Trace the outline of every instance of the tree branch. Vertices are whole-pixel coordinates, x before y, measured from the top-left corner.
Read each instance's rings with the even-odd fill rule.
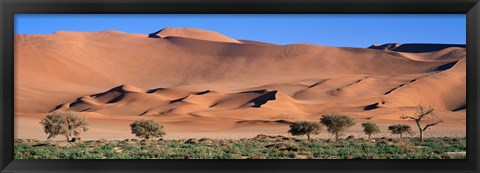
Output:
[[[424,131],[429,127],[436,125],[444,121],[439,121],[435,123],[428,124],[424,127],[422,131]]]

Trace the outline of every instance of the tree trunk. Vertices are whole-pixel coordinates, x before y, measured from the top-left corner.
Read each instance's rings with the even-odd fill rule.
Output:
[[[307,139],[310,140],[310,136],[311,135],[307,134]]]
[[[420,141],[423,142],[424,142],[423,131],[420,131]]]
[[[371,139],[371,134],[368,134],[368,139]]]
[[[338,141],[339,137],[338,131],[337,133],[336,131],[335,136],[336,141]]]
[[[403,135],[404,134],[400,133],[400,138],[403,139]]]
[[[419,137],[421,142],[423,142],[423,129],[422,129],[419,121],[416,121],[417,126],[419,130],[419,134],[420,136]]]

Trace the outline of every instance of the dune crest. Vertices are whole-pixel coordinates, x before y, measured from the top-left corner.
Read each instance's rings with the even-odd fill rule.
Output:
[[[218,42],[235,43],[242,43],[242,42],[212,31],[204,30],[192,28],[165,28],[149,35],[150,38],[161,38],[178,37],[195,39],[202,40]]]

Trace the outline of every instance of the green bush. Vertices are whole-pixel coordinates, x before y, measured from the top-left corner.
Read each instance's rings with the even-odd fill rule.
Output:
[[[83,117],[78,116],[76,113],[71,111],[67,112],[63,112],[55,111],[44,118],[40,122],[44,129],[44,133],[48,134],[48,139],[54,138],[58,135],[62,135],[66,137],[67,141],[70,141],[70,137],[77,137],[80,133],[88,130],[87,125],[88,127],[88,121]]]
[[[142,119],[140,120],[136,120],[135,122],[130,125],[132,133],[133,134],[134,134],[138,137],[140,137],[144,139],[149,139],[153,137],[161,137],[167,134],[163,131],[163,126],[158,123],[152,119],[148,120],[144,120]]]
[[[400,138],[403,138],[403,134],[406,133],[412,135],[413,133],[411,126],[403,124],[395,124],[397,125],[392,125],[388,127],[388,130],[390,130],[392,134],[396,134],[400,135]]]
[[[318,134],[321,132],[322,128],[321,124],[313,122],[301,121],[297,122],[295,122],[290,125],[290,129],[288,131],[291,135],[298,136],[306,135],[308,139],[309,141],[310,139],[310,135],[313,134]]]
[[[355,125],[355,123],[354,119],[348,116],[342,115],[323,115],[319,121],[327,127],[327,131],[335,135],[335,138],[337,142],[339,138],[339,137],[343,135],[343,134],[346,130],[354,125]]]
[[[364,122],[366,123],[362,123],[362,127],[364,128],[364,133],[368,135],[368,139],[370,139],[372,134],[376,134],[380,133],[380,129],[378,125],[372,122]]]

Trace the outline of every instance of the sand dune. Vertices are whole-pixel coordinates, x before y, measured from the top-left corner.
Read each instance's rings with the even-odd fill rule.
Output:
[[[465,45],[453,44],[407,44],[393,43],[390,43],[386,44],[375,44],[369,47],[370,48],[372,49],[387,50],[399,52],[419,53],[428,52],[432,52],[441,51],[441,50],[454,47],[455,48],[466,48],[466,46]]]
[[[190,28],[165,28],[149,35],[150,38],[159,38],[178,37],[196,39],[202,40],[219,42],[236,43],[241,43],[240,41],[236,40],[215,32],[205,30]]]
[[[130,137],[128,123],[139,118],[153,118],[163,123],[170,132],[179,136],[198,136],[197,132],[215,136],[239,137],[242,131],[248,131],[252,136],[258,133],[284,133],[290,122],[300,120],[317,121],[323,113],[343,113],[353,116],[359,121],[376,121],[384,126],[390,123],[399,123],[401,114],[411,112],[419,104],[433,106],[448,129],[463,135],[465,131],[466,79],[465,45],[411,44],[395,44],[375,45],[369,48],[340,48],[306,44],[278,45],[254,41],[233,39],[215,32],[189,28],[167,28],[148,35],[126,33],[115,31],[91,32],[73,32],[63,31],[48,35],[15,35],[15,104],[17,137],[33,137],[24,131],[34,132],[39,139],[45,135],[33,131],[42,131],[37,121],[51,111],[72,109],[81,112],[91,120],[94,133],[90,132],[87,136],[93,138],[99,137],[108,138],[112,130],[101,131],[111,126],[116,135]],[[440,134],[444,131],[440,127],[436,133]]]
[[[418,79],[403,86],[388,94],[386,98],[387,105],[394,106],[399,106],[415,104],[419,104],[430,105],[438,109],[454,111],[466,106],[466,63],[465,58],[459,61],[450,69]]]

